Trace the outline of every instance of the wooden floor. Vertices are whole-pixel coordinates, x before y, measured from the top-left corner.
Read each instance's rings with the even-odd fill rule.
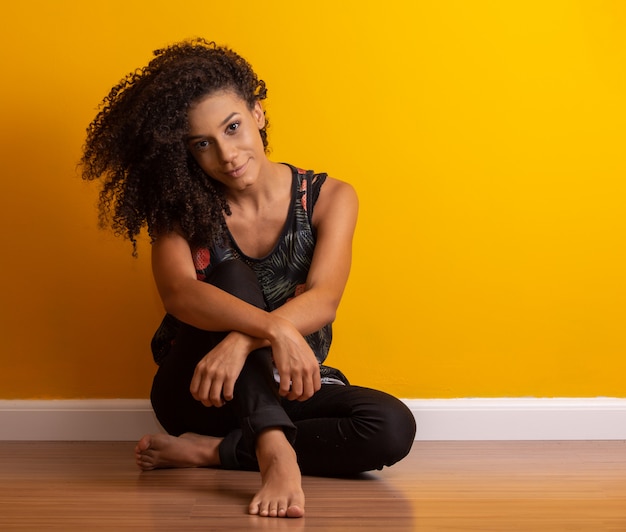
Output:
[[[135,468],[132,457],[133,443],[0,442],[0,530],[203,530],[308,530],[331,531],[367,530],[376,531],[412,530],[539,531],[626,531],[626,442],[416,442],[409,457],[396,466],[353,479],[303,478],[307,501],[305,519],[262,518],[247,515],[244,510],[259,484],[258,474],[210,469],[166,470],[142,473]]]

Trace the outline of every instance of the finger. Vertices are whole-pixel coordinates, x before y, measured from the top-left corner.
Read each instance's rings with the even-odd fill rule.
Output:
[[[286,397],[289,395],[291,387],[291,379],[290,375],[286,372],[279,370],[279,378],[280,382],[279,387],[279,395],[282,397]]]
[[[300,401],[304,401],[312,397],[315,391],[314,386],[313,377],[306,379],[303,384],[303,391],[298,400]]]
[[[213,406],[212,400],[210,395],[213,385],[213,380],[207,373],[206,369],[197,366],[194,374],[195,384],[192,378],[192,386],[195,386],[195,394],[192,393],[195,399],[201,402],[205,406]]]
[[[199,395],[199,390],[201,382],[201,375],[197,367],[196,367],[190,383],[190,392],[194,399],[199,400],[201,399]]]
[[[234,390],[235,380],[227,378],[224,383],[222,392],[222,396],[223,400],[227,402],[232,400],[234,396]]]
[[[223,387],[221,378],[212,380],[210,389],[208,392],[209,403],[213,406],[219,407],[223,405],[222,393]]]
[[[215,402],[214,398],[215,394],[213,391],[216,382],[205,377],[203,381],[203,385],[201,389],[200,396],[200,401],[204,406],[208,407],[221,406],[221,404]]]
[[[300,398],[303,394],[305,387],[303,379],[301,376],[299,376],[292,379],[291,391],[288,397],[291,400],[295,400]]]
[[[321,376],[320,372],[319,367],[316,367],[316,370],[313,375],[314,382],[313,380],[314,389],[314,393],[320,390],[321,388]]]

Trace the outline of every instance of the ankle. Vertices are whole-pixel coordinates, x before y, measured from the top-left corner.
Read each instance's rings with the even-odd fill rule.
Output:
[[[257,456],[272,457],[270,456],[283,455],[289,451],[290,451],[296,454],[281,428],[270,428],[263,431],[257,436],[256,443],[256,450]]]

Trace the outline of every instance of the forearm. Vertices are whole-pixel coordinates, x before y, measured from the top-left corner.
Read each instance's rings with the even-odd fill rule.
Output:
[[[321,298],[317,297],[315,293],[309,293],[305,292],[275,310],[271,313],[272,317],[282,318],[290,323],[302,336],[306,336],[317,331],[329,323],[333,322],[336,312],[336,305],[332,301],[322,302]],[[241,335],[244,342],[247,347],[247,351],[251,352],[259,348],[272,346],[270,342],[267,338],[250,336],[238,331],[232,331],[232,335]]]
[[[329,323],[334,321],[339,302],[339,298],[334,298],[317,290],[308,290],[294,298],[272,312],[273,315],[287,320],[304,336],[308,335],[317,331]]]
[[[303,337],[317,331],[327,324],[333,321],[336,308],[332,303],[323,304],[314,292],[310,293],[305,292],[267,315],[270,320],[282,322],[283,328],[288,321],[289,328],[294,327]],[[230,328],[229,340],[235,340],[244,352],[248,354],[257,349],[265,347],[271,347],[271,337],[276,335],[269,334],[267,330],[262,334],[256,336],[245,332],[240,329]],[[326,311],[321,310],[326,307]]]
[[[189,280],[165,294],[160,294],[166,311],[181,321],[200,329],[212,331],[236,331],[252,337],[268,340],[275,334],[276,320],[271,314],[232,295],[210,284],[194,280]]]

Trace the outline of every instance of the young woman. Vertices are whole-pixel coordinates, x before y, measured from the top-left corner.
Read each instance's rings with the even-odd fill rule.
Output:
[[[247,509],[252,514],[275,517],[302,517],[305,503],[300,474],[336,476],[354,474],[391,465],[407,455],[415,435],[415,419],[403,403],[383,392],[351,385],[340,371],[323,365],[331,343],[331,326],[348,278],[353,235],[357,217],[357,196],[349,183],[267,159],[267,121],[262,105],[267,89],[245,60],[229,49],[196,38],[157,51],[148,66],[129,75],[112,89],[89,128],[82,161],[84,179],[102,179],[101,219],[133,242],[144,226],[152,239],[153,276],[167,313],[151,344],[158,367],[150,397],[156,415],[168,434],[145,435],[136,446],[136,462],[142,470],[167,467],[217,467],[261,471],[262,486]]]

